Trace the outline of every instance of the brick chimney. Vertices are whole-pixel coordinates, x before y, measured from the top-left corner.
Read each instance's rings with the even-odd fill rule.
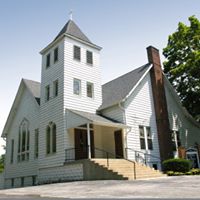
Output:
[[[159,144],[160,154],[161,160],[165,160],[173,157],[173,153],[172,138],[171,139],[169,120],[167,108],[167,103],[165,94],[164,83],[163,75],[159,53],[159,50],[152,46],[148,46],[147,49],[148,59],[149,63],[153,64],[153,66],[150,72],[152,87],[153,97],[154,101],[155,113],[156,117],[157,129]]]

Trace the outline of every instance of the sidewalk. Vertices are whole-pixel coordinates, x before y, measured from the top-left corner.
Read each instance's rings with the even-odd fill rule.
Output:
[[[146,180],[128,181],[117,181],[113,180],[107,181],[85,181],[62,183],[22,188],[0,190],[0,195],[34,195],[44,197],[49,197],[72,198],[200,198],[200,176],[182,176],[180,177],[168,177],[153,179]]]

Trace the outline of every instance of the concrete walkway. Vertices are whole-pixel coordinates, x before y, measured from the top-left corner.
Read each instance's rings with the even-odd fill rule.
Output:
[[[113,180],[109,181],[87,181],[73,182],[54,184],[38,186],[14,189],[0,190],[0,198],[2,194],[3,195],[36,195],[44,197],[49,197],[72,198],[181,198],[200,198],[200,176],[183,176],[179,177],[168,177],[153,179],[146,180],[128,181],[117,181]]]

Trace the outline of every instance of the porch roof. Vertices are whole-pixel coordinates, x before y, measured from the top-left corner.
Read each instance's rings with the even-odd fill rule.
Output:
[[[90,123],[98,125],[113,127],[120,128],[130,128],[130,127],[122,123],[120,123],[111,119],[109,119],[103,116],[97,114],[86,112],[68,109],[66,109],[67,113],[67,129],[72,128],[88,123]]]

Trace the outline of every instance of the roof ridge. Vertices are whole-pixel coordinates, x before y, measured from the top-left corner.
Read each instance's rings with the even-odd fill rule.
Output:
[[[29,81],[41,84],[39,81],[32,80],[30,79],[22,78],[23,81],[27,81],[31,82]]]
[[[137,70],[143,67],[151,65],[150,63],[147,63],[141,66],[126,73],[119,76],[118,77],[111,80],[103,84],[102,86],[104,86],[110,83],[111,82],[123,77],[128,75],[128,74],[132,73]]]

